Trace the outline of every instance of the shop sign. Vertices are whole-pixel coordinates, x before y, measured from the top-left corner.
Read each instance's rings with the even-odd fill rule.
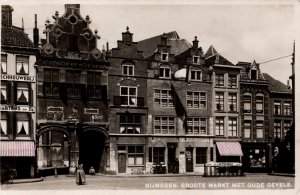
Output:
[[[99,114],[99,109],[91,108],[84,108],[84,114],[88,114],[97,115]]]
[[[17,112],[35,112],[35,107],[19,105],[13,105],[15,106],[7,105],[1,105],[0,110],[1,108],[1,111]]]
[[[242,166],[242,164],[237,162],[209,162],[205,164],[207,165],[205,166],[223,166],[227,167],[232,166]]]
[[[5,80],[18,81],[30,82],[34,82],[35,81],[35,77],[34,76],[22,75],[13,75],[5,74],[1,74],[1,80]]]
[[[49,106],[47,108],[47,113],[63,113],[63,107],[59,107]]]

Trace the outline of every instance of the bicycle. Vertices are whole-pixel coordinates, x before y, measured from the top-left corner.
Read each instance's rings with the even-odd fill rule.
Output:
[[[166,167],[162,165],[164,164],[161,163],[159,164],[157,164],[153,165],[151,169],[150,168],[150,173],[153,174],[162,174],[166,173]]]
[[[4,172],[1,176],[1,184],[12,184],[13,182],[13,180],[16,176],[15,172],[11,170],[8,170]]]

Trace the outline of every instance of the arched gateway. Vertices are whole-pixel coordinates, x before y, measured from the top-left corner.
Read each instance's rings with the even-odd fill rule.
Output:
[[[106,155],[105,144],[109,136],[106,128],[98,125],[89,125],[79,124],[75,125],[65,124],[57,125],[59,124],[46,124],[38,127],[36,144],[37,148],[37,162],[38,172],[42,174],[53,174],[55,169],[60,172],[67,172],[71,166],[76,166],[82,163],[86,173],[92,165],[96,172],[100,172],[104,169],[106,161]]]

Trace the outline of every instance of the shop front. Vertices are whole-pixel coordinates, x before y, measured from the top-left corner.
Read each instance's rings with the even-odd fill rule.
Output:
[[[244,155],[242,160],[244,172],[268,172],[270,169],[270,157],[269,153],[270,151],[269,144],[265,143],[242,143],[242,146]]]

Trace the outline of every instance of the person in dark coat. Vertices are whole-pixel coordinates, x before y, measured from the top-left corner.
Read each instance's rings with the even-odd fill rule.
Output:
[[[80,164],[77,169],[76,174],[76,184],[81,185],[85,184],[86,182],[85,173],[83,169],[83,164]]]

